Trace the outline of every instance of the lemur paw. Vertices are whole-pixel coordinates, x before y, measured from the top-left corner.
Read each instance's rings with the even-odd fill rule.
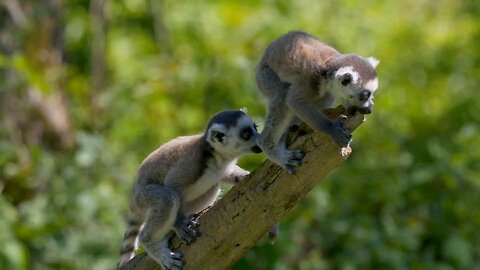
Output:
[[[336,120],[338,121],[333,122],[333,124],[329,130],[327,130],[327,133],[334,139],[336,143],[343,147],[349,145],[352,140],[352,136],[348,130],[343,127],[343,125],[345,120],[344,118],[340,118]]]
[[[168,254],[164,254],[164,256],[162,256],[162,264],[161,262],[162,269],[167,270],[179,270],[183,269],[184,263],[183,259],[182,261],[183,254],[179,252],[168,252]]]
[[[186,244],[189,245],[194,242],[197,240],[195,239],[201,235],[201,233],[196,229],[201,225],[196,221],[194,220],[191,215],[191,217],[187,218],[175,225],[175,232],[178,237]]]
[[[297,168],[301,166],[303,163],[303,159],[305,155],[305,154],[302,150],[298,149],[294,150],[286,150],[284,157],[284,162],[282,162],[283,166],[287,171],[288,173],[293,175],[296,174]]]
[[[243,172],[239,174],[234,177],[234,184],[237,184],[245,179],[250,173],[251,172],[246,171],[244,172]]]
[[[188,219],[192,221],[197,224],[198,224],[197,228],[200,224],[196,221],[201,215],[202,210],[201,212],[192,214],[186,219]],[[207,209],[211,208],[211,206],[209,206],[204,209],[204,210]]]
[[[340,123],[341,126],[345,126],[344,125],[348,119],[348,116],[344,115],[340,115],[336,120],[336,122]]]
[[[190,215],[187,219],[188,222],[188,226],[193,228],[197,228],[201,225],[200,224],[197,220],[199,217],[199,215],[198,214],[194,214]],[[201,235],[199,234],[201,233],[197,231],[197,236]]]

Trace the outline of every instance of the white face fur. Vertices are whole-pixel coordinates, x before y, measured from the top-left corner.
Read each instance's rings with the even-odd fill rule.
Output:
[[[378,78],[376,77],[365,82],[365,80],[361,80],[361,74],[352,66],[345,66],[338,69],[334,74],[335,79],[331,87],[332,93],[335,95],[335,99],[339,101],[347,110],[353,113],[358,110],[360,113],[365,114],[371,113],[374,104],[373,100],[374,98],[374,94],[378,87]],[[367,59],[374,69],[378,65],[379,61],[370,57]]]
[[[246,115],[244,115],[238,119],[235,124],[231,125],[228,128],[225,124],[217,123],[213,123],[207,131],[207,140],[216,151],[227,158],[237,158],[245,154],[254,153],[261,151],[256,142],[259,136],[257,129],[252,119]]]

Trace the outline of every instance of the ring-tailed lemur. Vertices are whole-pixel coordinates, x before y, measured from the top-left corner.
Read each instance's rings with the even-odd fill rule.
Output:
[[[363,114],[371,114],[373,107],[373,95],[378,87],[377,73],[375,69],[379,61],[371,57],[365,58],[355,54],[343,54],[307,33],[295,31],[290,32],[271,43],[264,53],[258,66],[256,76],[257,84],[262,94],[267,100],[268,110],[264,127],[258,143],[269,159],[286,169],[290,173],[295,173],[297,167],[301,165],[304,154],[301,150],[287,151],[284,140],[286,131],[293,122],[301,120],[317,131],[322,131],[328,134],[341,146],[347,145],[351,140],[351,135],[342,125],[341,121],[332,121],[323,114],[321,110],[332,106],[335,100],[339,101],[346,109],[348,115],[353,115],[357,111]]]
[[[149,155],[142,163],[138,171],[133,193],[127,227],[121,249],[120,267],[127,263],[134,255],[140,241],[146,252],[164,269],[181,269],[183,265],[180,253],[172,251],[169,246],[169,239],[173,232],[187,244],[192,243],[200,233],[196,229],[198,224],[191,219],[191,215],[200,211],[213,204],[219,193],[221,180],[236,183],[250,173],[236,165],[237,159],[242,155],[262,152],[256,142],[259,135],[252,119],[241,110],[231,110],[217,113],[209,121],[205,132],[201,134],[176,138],[163,145]]]

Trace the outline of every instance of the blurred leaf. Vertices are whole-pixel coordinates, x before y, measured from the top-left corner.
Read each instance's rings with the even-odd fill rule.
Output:
[[[343,52],[379,58],[380,89],[376,92],[375,111],[354,135],[352,155],[345,165],[322,182],[281,222],[279,236],[273,246],[264,238],[232,269],[477,269],[480,265],[480,212],[474,207],[480,204],[480,100],[477,93],[480,85],[480,51],[477,46],[480,35],[480,5],[478,1],[431,0],[375,1],[254,1],[160,1],[158,11],[151,8],[151,0],[107,1],[105,8],[106,30],[103,44],[92,44],[93,22],[89,0],[63,1],[56,14],[51,5],[30,0],[18,1],[30,25],[22,29],[3,8],[0,65],[0,232],[0,267],[7,269],[112,269],[116,263],[125,224],[129,196],[139,164],[152,150],[174,137],[202,132],[209,117],[220,110],[246,107],[261,127],[265,111],[264,101],[256,86],[255,68],[264,50],[271,41],[288,31],[297,29],[309,32]],[[37,140],[37,134],[51,128],[31,105],[27,93],[32,88],[44,95],[64,94],[77,146],[69,151],[52,150],[42,140],[52,140],[48,135]],[[105,46],[105,88],[93,89],[92,46]],[[252,171],[265,157],[261,155],[251,155],[241,160],[241,165]],[[58,55],[51,48],[62,48]],[[60,16],[58,25],[51,19]]]

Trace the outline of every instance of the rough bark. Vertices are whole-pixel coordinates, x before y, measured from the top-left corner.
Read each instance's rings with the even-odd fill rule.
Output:
[[[183,253],[186,264],[184,269],[211,270],[229,269],[236,262],[275,224],[303,199],[308,192],[321,180],[346,160],[351,151],[349,146],[343,148],[339,146],[325,133],[311,132],[296,138],[292,148],[302,148],[307,154],[303,164],[296,175],[290,175],[285,171],[267,160],[251,173],[249,177],[234,187],[219,201],[199,218],[201,235],[194,244],[187,246],[183,244],[176,238],[172,240],[173,247]],[[132,259],[122,270],[161,269],[157,264],[144,253]],[[345,125],[352,131],[363,122],[363,116],[358,115],[346,121]],[[343,112],[341,108],[326,111],[330,118],[335,119]]]

